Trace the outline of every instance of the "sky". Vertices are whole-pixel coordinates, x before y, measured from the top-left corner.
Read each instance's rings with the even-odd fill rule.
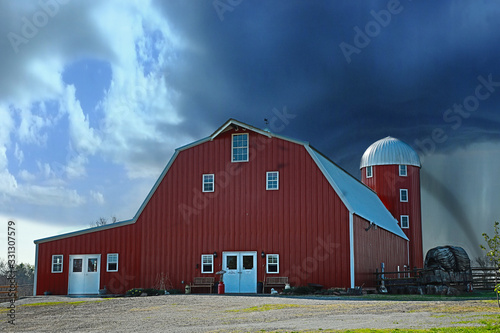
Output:
[[[421,156],[422,205],[424,250],[440,245],[462,245],[473,259],[481,254],[482,232],[492,233],[494,220],[500,220],[500,178],[498,171],[500,152],[500,2],[484,0],[402,1],[218,0],[121,1],[29,0],[0,2],[0,220],[0,258],[7,257],[7,221],[16,221],[18,262],[34,263],[34,240],[88,227],[100,217],[126,220],[133,217],[176,148],[210,135],[230,117],[263,129],[267,118],[273,132],[308,142],[359,179],[359,161],[365,149],[375,141],[389,135],[409,143]]]

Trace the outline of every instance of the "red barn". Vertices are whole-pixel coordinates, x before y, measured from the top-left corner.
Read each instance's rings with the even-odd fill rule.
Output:
[[[105,286],[109,293],[123,293],[128,289],[153,287],[162,281],[180,290],[195,277],[216,277],[216,271],[225,270],[224,280],[227,293],[256,293],[258,283],[270,276],[287,276],[292,285],[320,284],[326,287],[374,286],[373,272],[384,262],[389,271],[409,264],[408,238],[374,191],[359,181],[305,142],[289,139],[231,119],[209,137],[177,149],[133,219],[34,241],[36,245],[35,294],[95,294]]]

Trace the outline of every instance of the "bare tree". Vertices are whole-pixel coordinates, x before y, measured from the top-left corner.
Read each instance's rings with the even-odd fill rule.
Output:
[[[117,216],[112,216],[110,221],[109,222],[107,218],[101,217],[95,221],[90,223],[90,227],[97,227],[109,224],[113,224],[119,221],[118,220],[116,217]]]

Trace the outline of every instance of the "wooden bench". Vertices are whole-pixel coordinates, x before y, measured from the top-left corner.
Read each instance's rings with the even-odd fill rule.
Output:
[[[288,285],[288,277],[276,277],[272,276],[274,277],[266,277],[266,279],[263,286],[263,291],[265,294],[265,288],[272,288],[276,287],[280,288],[284,288],[287,283]]]
[[[212,293],[213,289],[212,289],[215,282],[215,278],[213,277],[194,277],[193,281],[190,285],[192,291],[194,287],[195,288],[208,288],[210,289],[210,293]]]

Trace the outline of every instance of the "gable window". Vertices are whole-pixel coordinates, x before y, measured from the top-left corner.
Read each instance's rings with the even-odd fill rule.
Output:
[[[266,257],[266,273],[279,273],[279,255],[277,254],[267,254]]]
[[[232,162],[247,162],[248,160],[248,133],[244,133],[246,134],[233,134],[232,137]]]
[[[54,273],[62,273],[63,271],[63,255],[53,255],[52,258],[52,265],[51,272]]]
[[[275,171],[271,172],[267,172],[266,175],[266,190],[278,190],[279,188],[279,172]]]
[[[202,269],[201,273],[213,273],[213,260],[214,256],[212,255],[202,255]]]
[[[117,272],[118,270],[118,253],[111,253],[107,254],[107,272]]]
[[[203,181],[202,188],[203,192],[214,192],[214,174],[204,174],[203,177]]]
[[[371,178],[373,175],[372,170],[372,166],[367,166],[366,171],[366,178]]]
[[[399,165],[399,176],[407,176],[407,165]]]
[[[403,202],[408,202],[408,190],[406,189],[400,189],[400,201]]]
[[[408,229],[409,227],[409,216],[407,215],[401,215],[400,219],[401,223],[401,228],[404,229]]]

